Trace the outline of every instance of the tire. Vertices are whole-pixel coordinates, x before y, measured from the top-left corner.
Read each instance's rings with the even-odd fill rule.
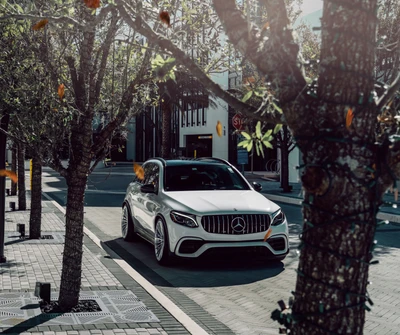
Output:
[[[168,231],[165,224],[164,220],[159,216],[156,220],[154,238],[154,247],[155,255],[157,260],[160,265],[167,265],[171,264],[172,258],[172,254],[169,248],[169,240]]]
[[[138,238],[134,231],[134,226],[130,210],[128,206],[129,205],[124,204],[122,209],[121,224],[121,230],[122,236],[125,241],[134,241]]]

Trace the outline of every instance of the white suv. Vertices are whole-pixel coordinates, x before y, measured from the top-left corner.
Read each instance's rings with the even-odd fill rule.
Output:
[[[134,240],[139,235],[153,244],[157,261],[166,265],[173,255],[188,258],[195,258],[205,254],[223,252],[252,250],[274,259],[284,259],[288,252],[288,227],[286,218],[279,206],[259,193],[261,186],[257,183],[250,184],[234,166],[222,159],[210,158],[165,160],[161,158],[154,158],[143,163],[144,176],[143,181],[137,177],[128,186],[122,209],[121,229],[123,238],[128,241]]]

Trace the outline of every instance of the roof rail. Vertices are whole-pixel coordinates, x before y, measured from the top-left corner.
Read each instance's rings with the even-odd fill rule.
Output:
[[[214,157],[200,157],[196,159],[199,160],[204,160],[208,159],[218,161],[228,165],[231,165],[228,161],[220,158]]]

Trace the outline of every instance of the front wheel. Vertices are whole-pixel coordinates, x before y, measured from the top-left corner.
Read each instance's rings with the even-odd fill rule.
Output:
[[[170,264],[171,258],[171,253],[169,249],[169,243],[168,232],[165,224],[162,218],[158,217],[156,223],[155,228],[154,245],[155,255],[158,263],[162,265],[166,265]]]
[[[134,231],[134,226],[130,211],[127,205],[125,203],[123,206],[121,220],[121,230],[122,236],[125,241],[134,241],[137,237]]]

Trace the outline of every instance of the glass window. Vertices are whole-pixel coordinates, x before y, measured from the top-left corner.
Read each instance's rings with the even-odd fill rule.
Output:
[[[156,185],[157,189],[158,188],[159,182],[159,168],[157,164],[155,163],[148,163],[143,166],[144,172],[144,179],[143,184],[151,184]]]
[[[250,189],[242,176],[229,166],[221,164],[189,164],[191,165],[166,166],[165,186],[165,190],[168,191],[217,190],[246,190]]]

